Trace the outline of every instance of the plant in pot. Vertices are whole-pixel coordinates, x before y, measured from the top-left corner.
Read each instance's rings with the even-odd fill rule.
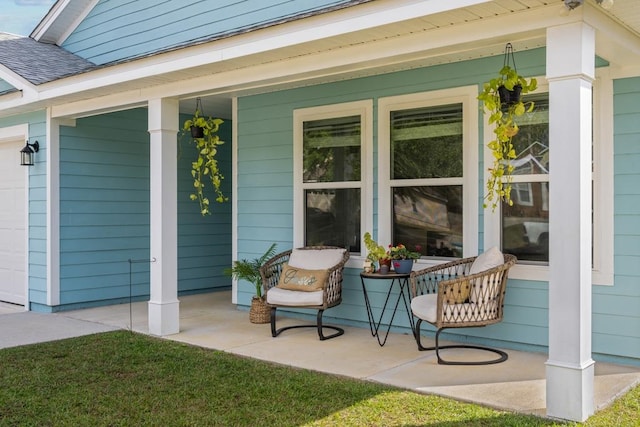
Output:
[[[518,74],[515,64],[512,45],[508,43],[505,49],[504,64],[498,75],[484,84],[482,92],[477,97],[483,104],[483,109],[489,115],[488,123],[495,126],[494,130],[495,138],[487,144],[493,155],[493,163],[489,169],[489,177],[487,183],[487,192],[484,205],[485,209],[490,203],[493,211],[501,201],[513,206],[511,194],[512,173],[514,169],[511,161],[518,157],[513,145],[513,138],[518,132],[517,118],[528,112],[534,111],[534,102],[522,102],[521,95],[534,91],[538,87],[536,78],[527,79]]]
[[[217,134],[219,127],[224,121],[220,119],[203,116],[200,99],[198,97],[194,116],[183,123],[183,133],[189,132],[195,145],[196,153],[196,159],[192,163],[191,174],[194,181],[193,183],[194,191],[190,196],[190,200],[198,200],[200,207],[200,212],[203,216],[211,214],[209,197],[205,193],[206,186],[205,182],[207,178],[215,195],[215,201],[221,203],[229,199],[222,194],[221,185],[224,178],[219,168],[216,156],[218,150],[218,146],[224,143]]]
[[[388,272],[390,267],[390,259],[385,248],[374,240],[369,232],[364,233],[364,241],[367,252],[367,257],[364,268],[365,272],[375,272],[375,264],[379,263],[380,272],[384,272],[383,266],[387,265],[386,272]]]
[[[410,251],[404,244],[399,244],[395,246],[389,245],[388,255],[391,260],[391,264],[392,264],[395,272],[399,274],[407,274],[411,272],[414,262],[421,257],[420,247],[416,245],[416,251]]]
[[[251,323],[270,323],[270,311],[266,304],[262,294],[262,279],[260,273],[260,268],[270,259],[275,255],[276,245],[274,242],[261,257],[250,260],[244,259],[238,261],[234,261],[233,266],[224,270],[225,274],[232,277],[236,280],[244,280],[252,283],[255,287],[255,295],[253,296],[250,311],[250,319]]]

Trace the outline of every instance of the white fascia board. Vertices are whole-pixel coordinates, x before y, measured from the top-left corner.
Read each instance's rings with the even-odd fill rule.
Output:
[[[2,64],[0,64],[0,78],[15,88],[23,92],[26,98],[32,98],[36,97],[37,90],[35,85],[32,84],[28,81]]]
[[[489,20],[469,22],[461,26],[454,26],[433,30],[428,37],[421,33],[342,48],[339,56],[333,51],[300,57],[190,78],[184,64],[212,65],[230,59],[264,53],[274,49],[290,47],[312,37],[319,41],[327,36],[325,32],[295,23],[294,28],[284,25],[207,44],[183,49],[90,72],[39,86],[39,100],[51,100],[84,92],[88,94],[86,99],[54,107],[53,117],[76,116],[109,109],[131,108],[145,103],[149,96],[161,93],[165,96],[183,96],[195,93],[226,93],[243,91],[336,75],[421,60],[445,54],[471,52],[475,48],[496,45],[496,54],[501,53],[506,36],[512,42],[519,40],[535,40],[542,47],[547,27],[584,19],[581,14],[572,14],[567,17],[548,13],[553,7],[518,13],[518,20],[513,15],[492,18],[493,24],[489,25]],[[144,84],[144,88],[118,91],[117,85],[168,74],[173,72],[186,72],[183,80],[161,84]],[[362,25],[377,26],[389,21],[381,22],[385,16],[376,15],[381,19],[374,23],[359,16],[352,17]],[[355,22],[346,18],[335,24],[354,31],[354,26],[344,22]],[[411,19],[419,14],[413,9]],[[410,2],[403,2],[402,10]],[[97,91],[111,94],[102,96]],[[427,1],[420,5],[434,3]],[[390,2],[379,2],[386,5]]]
[[[444,1],[439,0],[421,1],[394,0],[369,3],[359,7],[346,9],[340,20],[322,15],[312,18],[318,21],[310,27],[308,20],[293,21],[293,23],[249,33],[216,42],[219,47],[212,49],[210,44],[202,45],[178,50],[164,54],[102,69],[78,76],[80,82],[69,85],[76,77],[43,85],[43,90],[50,91],[47,99],[63,95],[113,84],[178,71],[185,70],[185,64],[198,64],[199,66],[261,53],[319,40],[334,36],[415,18],[419,16],[427,15],[486,2],[488,0],[466,0]]]
[[[299,81],[405,62],[409,60],[419,60],[448,53],[469,51],[476,47],[486,47],[488,40],[495,40],[496,54],[502,53],[504,32],[499,25],[491,25],[488,33],[486,21],[466,23],[463,30],[459,27],[450,27],[434,30],[433,37],[425,38],[423,34],[412,34],[399,38],[379,40],[373,43],[342,48],[339,55],[332,51],[227,71],[215,73],[215,78],[209,75],[188,79],[188,85],[181,81],[100,96],[55,107],[53,117],[68,116],[77,116],[83,112],[121,106],[132,106],[139,104],[158,92],[166,96],[182,96],[190,94],[184,87],[191,87],[193,93],[223,93],[229,91],[249,90],[276,84],[285,84]],[[243,56],[236,51],[241,50],[247,53],[246,45],[255,42],[250,39],[248,43],[211,50],[206,46],[188,49],[193,53],[178,52],[167,54],[174,57],[150,58],[99,70],[65,80],[64,84],[57,82],[49,84],[51,88],[42,93],[51,98],[126,82],[184,69],[184,63],[211,64],[230,58]],[[543,12],[535,12],[535,17],[526,20],[528,32],[522,34],[523,22],[505,19],[512,43],[517,37],[513,34],[518,33],[524,39],[538,38],[543,46],[547,19]],[[254,43],[264,44],[263,49],[272,45],[268,37]],[[252,53],[265,52],[255,48]],[[69,84],[70,80],[77,80],[77,83]],[[323,69],[318,69],[318,64],[322,64]],[[296,39],[290,35],[289,40]]]
[[[65,10],[69,5],[72,0],[60,0],[55,3],[34,29],[30,35],[30,37],[37,41],[41,41],[51,26],[58,20]]]
[[[78,26],[95,6],[99,0],[59,0],[54,5],[31,33],[30,37],[38,41],[53,43],[60,46],[66,39]]]

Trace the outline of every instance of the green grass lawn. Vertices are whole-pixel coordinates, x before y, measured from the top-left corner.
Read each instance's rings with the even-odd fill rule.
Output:
[[[434,396],[424,395],[383,385],[282,366],[125,331],[118,331],[60,341],[0,350],[0,426],[279,426],[435,426],[444,427],[461,425],[480,426],[550,426],[563,424],[536,417],[499,411]],[[607,409],[595,415],[587,422],[586,426],[640,426],[640,388],[636,388]]]

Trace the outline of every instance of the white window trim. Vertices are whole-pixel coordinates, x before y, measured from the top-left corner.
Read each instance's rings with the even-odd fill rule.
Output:
[[[293,241],[294,247],[300,247],[304,245],[304,213],[303,180],[303,125],[304,121],[319,120],[358,115],[361,119],[361,177],[359,186],[354,183],[349,183],[348,188],[360,188],[361,194],[361,235],[367,230],[371,230],[373,222],[373,99],[365,100],[298,109],[293,112]],[[361,267],[365,254],[359,254],[353,253],[347,265],[349,267]],[[333,187],[340,187],[343,185],[327,183]],[[361,240],[361,247],[365,253],[364,242]]]
[[[463,257],[477,255],[478,247],[478,143],[478,128],[479,118],[477,98],[478,92],[477,86],[468,86],[455,88],[381,98],[378,102],[378,220],[377,228],[378,232],[378,241],[391,243],[392,212],[390,166],[388,161],[390,150],[390,127],[389,118],[392,111],[450,104],[461,103],[463,111],[463,177],[462,181],[463,189]],[[443,259],[423,258],[416,262],[424,267],[441,263]]]
[[[613,285],[613,82],[607,69],[598,69],[596,73],[597,77],[593,87],[594,145],[594,172],[593,176],[594,184],[594,229],[593,240],[594,254],[592,274],[592,283],[599,285]],[[491,209],[484,209],[484,247],[501,246],[500,237],[500,206],[493,213]],[[549,265],[517,264],[510,270],[509,277],[516,279],[549,282]],[[488,117],[484,115],[484,136],[485,145],[494,138],[493,129],[487,122]],[[538,77],[538,92],[548,92],[548,83],[544,77]],[[484,165],[492,163],[492,156],[490,150],[484,149]],[[486,171],[483,183],[487,183],[488,175]],[[537,180],[527,179],[528,183]]]

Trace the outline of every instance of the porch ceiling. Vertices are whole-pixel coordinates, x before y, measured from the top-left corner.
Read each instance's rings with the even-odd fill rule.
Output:
[[[545,46],[546,27],[584,19],[597,29],[597,53],[618,67],[640,67],[640,11],[635,0],[616,0],[612,9],[606,10],[596,5],[596,0],[585,0],[585,4],[566,15],[563,0],[532,0],[456,1],[469,6],[438,13],[427,13],[428,6],[436,2],[403,1],[403,6],[421,16],[393,19],[380,23],[380,11],[392,10],[397,0],[379,0],[338,12],[321,15],[205,44],[177,50],[111,66],[38,86],[33,102],[0,99],[0,112],[11,114],[32,110],[34,105],[54,107],[54,117],[75,117],[145,104],[149,97],[168,96],[181,98],[181,111],[192,112],[197,95],[203,98],[206,113],[230,117],[230,97],[376,74],[405,69],[500,55],[506,42],[511,42],[517,50],[526,50]],[[361,25],[353,31],[347,26],[353,23]],[[297,37],[303,34],[307,39],[300,41]],[[366,21],[370,16],[375,17],[370,24]]]

